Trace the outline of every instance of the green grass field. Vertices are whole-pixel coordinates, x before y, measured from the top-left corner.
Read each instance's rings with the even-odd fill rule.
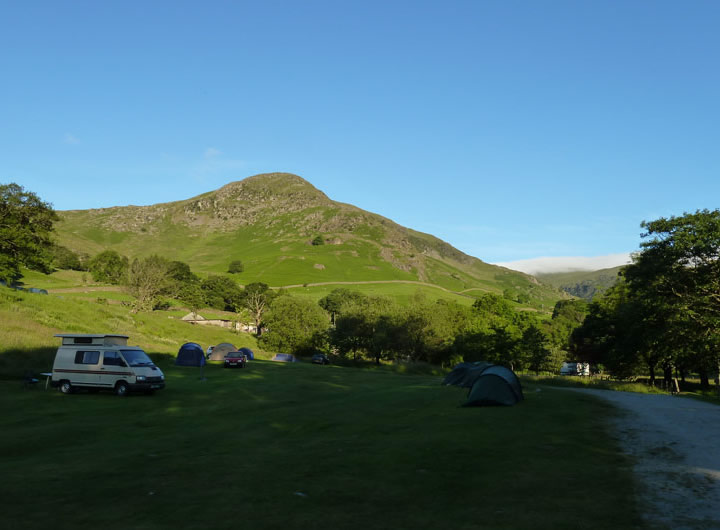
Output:
[[[343,288],[353,291],[357,291],[370,296],[384,296],[392,298],[402,305],[409,305],[415,298],[419,296],[428,301],[443,299],[456,302],[462,305],[470,306],[475,302],[474,298],[463,296],[445,291],[436,287],[409,283],[371,283],[341,284],[336,284],[288,288],[290,295],[306,297],[316,302],[336,289]]]
[[[513,408],[461,408],[465,391],[439,385],[441,378],[304,363],[287,365],[258,360],[241,370],[206,367],[206,381],[199,380],[199,369],[174,367],[169,361],[161,361],[168,387],[154,396],[117,397],[108,393],[63,395],[54,390],[24,389],[18,381],[0,380],[0,432],[2,519],[4,528],[47,528],[163,529],[286,528],[401,529],[405,528],[572,529],[643,528],[635,511],[628,463],[606,431],[605,420],[614,410],[584,395],[525,387],[526,400]]]
[[[316,301],[325,296],[335,289],[340,288],[361,292],[367,295],[390,297],[402,305],[407,305],[419,295],[430,301],[441,299],[454,301],[462,305],[470,306],[479,294],[489,292],[499,294],[495,289],[474,289],[465,295],[446,290],[436,285],[416,283],[410,280],[396,280],[397,283],[380,280],[374,281],[370,280],[364,282],[330,283],[326,285],[298,285],[287,288],[288,292],[294,295],[306,297]],[[89,300],[103,299],[121,301],[131,301],[132,297],[117,286],[106,285],[93,282],[90,274],[76,271],[59,271],[46,275],[25,269],[23,281],[25,286],[46,289],[59,296]],[[245,274],[229,275],[240,284],[247,279]],[[294,284],[279,284],[272,287],[281,287]],[[551,314],[552,305],[548,304],[548,314]],[[206,309],[200,312],[205,317]],[[176,304],[181,302],[171,301]]]
[[[174,367],[172,360],[182,342],[197,342],[204,346],[226,342],[250,347],[264,360],[273,353],[260,351],[253,336],[180,322],[181,311],[131,314],[121,306],[0,289],[0,434],[0,496],[3,500],[2,527],[12,529],[99,527],[108,529],[339,528],[509,528],[568,529],[642,528],[635,507],[628,460],[622,456],[606,428],[606,420],[615,410],[591,397],[536,387],[534,381],[525,382],[526,401],[513,408],[461,408],[466,391],[440,385],[441,375],[421,366],[385,366],[369,369],[346,366],[284,365],[258,359],[242,370],[225,370],[215,363],[205,368],[206,381],[200,381],[198,369]],[[117,397],[109,393],[64,395],[41,384],[26,390],[20,381],[25,370],[50,371],[60,332],[123,333],[155,358],[167,375],[167,388],[153,396]]]

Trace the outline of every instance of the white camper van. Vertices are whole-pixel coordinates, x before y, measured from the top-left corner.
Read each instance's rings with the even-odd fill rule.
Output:
[[[560,375],[577,376],[591,376],[590,363],[576,362],[563,362],[560,372]]]
[[[63,342],[57,351],[52,372],[52,386],[60,388],[61,392],[68,394],[77,388],[113,390],[118,396],[124,396],[133,391],[150,393],[165,387],[165,376],[141,348],[127,345],[128,336],[107,334],[56,334]]]

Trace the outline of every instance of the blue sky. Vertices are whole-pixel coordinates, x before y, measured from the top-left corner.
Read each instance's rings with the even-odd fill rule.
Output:
[[[506,263],[534,258],[621,255],[638,249],[641,221],[717,206],[720,189],[720,96],[720,3],[711,1],[448,1],[144,2],[0,1],[0,183],[17,182],[62,210],[174,201],[187,198],[258,173],[288,170],[305,178],[332,198],[384,215],[405,226],[433,234],[485,261]]]

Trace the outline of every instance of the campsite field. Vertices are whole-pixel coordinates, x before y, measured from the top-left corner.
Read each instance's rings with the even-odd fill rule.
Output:
[[[98,527],[107,529],[282,528],[411,528],[570,529],[643,528],[635,509],[629,465],[603,427],[613,408],[586,395],[525,388],[526,401],[512,408],[461,408],[465,392],[457,387],[441,387],[439,377],[340,367],[255,361],[243,370],[225,370],[215,365],[205,368],[206,381],[199,380],[199,369],[174,367],[169,361],[161,362],[169,386],[154,396],[117,397],[107,393],[63,395],[54,390],[24,389],[17,380],[0,380],[0,469],[4,528],[45,528]]]

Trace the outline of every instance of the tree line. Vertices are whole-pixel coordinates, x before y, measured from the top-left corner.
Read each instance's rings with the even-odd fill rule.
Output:
[[[712,377],[718,380],[720,368],[720,211],[699,210],[692,213],[641,223],[643,229],[641,249],[633,258],[633,262],[622,270],[620,280],[604,296],[590,304],[588,316],[572,334],[571,349],[575,355],[593,363],[602,363],[616,376],[624,378],[646,372],[653,384],[660,373],[668,386],[676,376],[683,380],[690,371],[699,375],[702,387],[707,388]]]
[[[202,279],[193,273],[187,263],[171,261],[156,255],[130,260],[112,250],[106,250],[86,261],[87,270],[95,281],[123,285],[134,298],[132,311],[147,311],[164,308],[164,299],[173,298],[183,302],[195,313],[204,306],[237,313],[239,320],[254,324],[261,344],[271,350],[299,354],[322,351],[354,360],[369,359],[377,363],[396,360],[419,361],[449,366],[457,362],[483,360],[505,364],[515,369],[540,371],[557,371],[565,358],[570,334],[587,308],[584,301],[562,301],[557,304],[552,320],[540,319],[533,311],[519,312],[506,295],[484,294],[470,308],[445,300],[429,301],[419,292],[408,305],[402,305],[390,297],[372,296],[344,288],[336,289],[316,303],[257,282],[242,287],[231,277],[215,275]]]
[[[308,300],[287,295],[277,297],[263,321],[268,330],[260,340],[273,349],[301,354],[321,350],[349,359],[369,359],[378,364],[383,361],[420,361],[448,367],[462,361],[485,360],[508,365],[517,370],[558,371],[564,359],[566,347],[575,322],[586,304],[582,301],[564,301],[559,303],[551,320],[541,319],[533,312],[518,312],[512,303],[497,294],[483,294],[470,308],[448,300],[429,301],[420,292],[407,304],[403,305],[388,297],[368,295],[344,288],[334,290],[315,304]]]

